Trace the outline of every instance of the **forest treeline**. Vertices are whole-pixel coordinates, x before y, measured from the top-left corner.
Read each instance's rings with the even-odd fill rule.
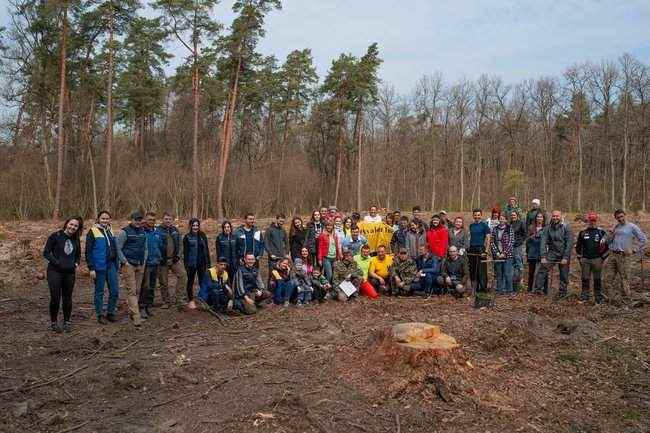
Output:
[[[418,204],[426,208],[463,210],[495,204],[505,195],[515,194],[524,203],[537,196],[547,208],[574,210],[621,208],[647,210],[648,190],[650,66],[627,54],[597,63],[576,63],[558,76],[545,76],[509,84],[494,76],[449,81],[439,72],[425,73],[408,94],[399,94],[392,85],[378,80],[382,59],[378,44],[371,44],[365,52],[339,55],[322,78],[317,76],[310,48],[298,47],[283,60],[258,52],[266,15],[281,8],[280,0],[236,0],[233,5],[234,19],[226,24],[217,18],[226,15],[217,0],[154,0],[146,4],[133,0],[12,0],[8,27],[2,30],[0,72],[3,117],[0,138],[0,218],[56,218],[70,214],[91,215],[103,207],[123,216],[135,208],[172,211],[176,214],[218,217],[242,214],[305,213],[320,204],[334,204],[343,209],[364,208],[371,203],[394,210]],[[184,59],[172,75],[164,72],[172,56]]]

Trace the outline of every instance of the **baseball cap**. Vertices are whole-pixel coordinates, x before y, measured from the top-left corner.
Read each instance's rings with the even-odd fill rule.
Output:
[[[144,217],[141,211],[137,210],[139,211],[134,211],[130,216],[131,220],[137,221],[138,220],[142,220]]]
[[[532,203],[538,205],[542,204],[540,203],[542,202],[538,199],[536,198],[532,200]]]
[[[222,256],[220,256],[217,261],[219,263],[226,263],[228,262],[226,258]]]

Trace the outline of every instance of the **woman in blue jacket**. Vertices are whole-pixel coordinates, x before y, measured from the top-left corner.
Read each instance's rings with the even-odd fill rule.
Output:
[[[115,313],[119,294],[118,275],[118,262],[115,239],[110,227],[111,219],[110,213],[106,211],[100,211],[97,217],[96,223],[86,234],[85,256],[91,279],[94,283],[94,303],[97,320],[100,324],[116,321]],[[104,305],[104,286],[108,284],[108,304]]]

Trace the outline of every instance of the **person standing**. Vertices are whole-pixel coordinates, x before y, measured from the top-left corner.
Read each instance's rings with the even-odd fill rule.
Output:
[[[501,214],[499,218],[499,224],[492,229],[491,236],[492,240],[491,245],[492,254],[494,262],[494,268],[496,280],[496,291],[500,294],[513,294],[513,254],[514,234],[512,228],[507,222],[507,218],[505,214]]]
[[[83,229],[83,220],[79,217],[72,217],[65,222],[62,229],[50,234],[44,247],[43,256],[48,263],[47,270],[47,280],[50,292],[50,301],[49,305],[50,321],[49,330],[56,332],[71,332],[72,297],[75,281],[75,274],[81,258],[80,235]],[[61,306],[63,311],[63,327],[58,326],[58,314]]]
[[[546,226],[545,217],[543,213],[537,213],[535,220],[535,225],[530,227],[526,241],[526,250],[528,265],[528,274],[527,289],[530,294],[534,291],[535,283],[535,279],[541,258],[541,235]],[[544,296],[548,294],[548,279],[544,280],[543,292]]]
[[[298,217],[294,217],[292,220],[290,229],[289,234],[289,247],[291,254],[292,259],[294,260],[301,257],[301,250],[306,244],[307,231],[303,223],[302,219]]]
[[[626,221],[626,214],[622,209],[618,209],[613,213],[617,223],[612,231],[608,236],[608,242],[610,254],[605,264],[608,285],[609,287],[609,295],[613,296],[613,284],[616,279],[620,277],[620,282],[621,294],[625,297],[629,297],[631,293],[629,278],[630,280],[629,270],[632,258],[637,252],[640,256],[644,255],[647,238],[641,229],[635,224]],[[636,247],[634,244],[636,240]]]
[[[420,252],[420,248],[424,246],[428,251],[427,239],[427,235],[424,227],[421,221],[411,221],[409,224],[409,229],[405,237],[405,246],[409,252],[409,256],[415,260],[416,260]]]
[[[428,226],[426,222],[422,219],[422,214],[421,207],[419,206],[414,206],[412,209],[412,217],[411,221],[416,223],[417,225],[418,221],[422,226],[425,231],[428,230]]]
[[[263,237],[261,232],[255,225],[255,215],[251,213],[245,215],[245,223],[236,229],[235,234],[237,241],[237,254],[241,265],[243,262],[245,255],[250,253],[253,254],[256,259],[256,266],[259,266],[259,262],[263,255],[265,249]]]
[[[373,205],[371,206],[370,206],[368,215],[364,216],[363,221],[367,223],[378,223],[382,222],[382,216],[378,214],[378,210],[377,206]]]
[[[545,222],[548,223],[548,216],[546,211],[541,207],[541,203],[540,199],[534,198],[531,203],[531,209],[527,212],[525,222],[527,229],[530,230],[530,228],[535,226],[536,220],[536,216],[541,213]]]
[[[278,262],[289,256],[289,245],[288,236],[284,228],[284,224],[286,218],[284,214],[277,214],[275,222],[270,223],[264,235],[264,244],[268,255],[269,281],[270,281],[272,271],[276,269]]]
[[[440,258],[440,260],[446,256],[448,247],[448,237],[449,235],[447,227],[443,225],[439,215],[434,215],[431,220],[430,226],[426,236],[429,249],[433,255]]]
[[[490,243],[490,237],[491,231],[487,223],[482,220],[482,210],[477,208],[473,210],[473,221],[470,225],[469,230],[469,246],[468,253],[470,276],[471,281],[473,286],[477,292],[483,292],[487,290],[487,263],[483,261],[487,259],[487,250]]]
[[[186,271],[188,276],[186,289],[188,302],[187,306],[191,311],[197,308],[194,298],[194,283],[196,277],[199,287],[204,284],[204,280],[207,269],[211,267],[211,263],[207,237],[200,227],[200,220],[196,218],[192,218],[189,222],[189,232],[183,237],[183,254]]]
[[[559,298],[565,297],[567,293],[570,265],[570,259],[572,247],[572,235],[570,227],[562,222],[562,216],[560,210],[553,210],[550,224],[542,231],[541,238],[541,260],[536,279],[535,291],[540,292],[542,287],[554,265],[558,264],[560,281],[559,286]]]
[[[225,259],[226,261],[228,274],[232,276],[236,272],[239,262],[237,254],[237,239],[233,232],[231,221],[224,221],[221,226],[221,233],[218,234],[215,241],[215,245],[216,257]]]
[[[129,317],[132,323],[137,327],[141,326],[142,319],[140,315],[138,299],[140,285],[144,275],[145,265],[148,253],[146,235],[142,226],[143,214],[139,211],[134,211],[130,217],[131,222],[119,232],[116,239],[117,253],[121,266],[120,272],[125,276],[125,282],[127,294],[127,302],[129,309]]]
[[[516,197],[512,196],[513,197],[509,197],[508,201],[504,207],[504,213],[507,217],[510,223],[512,221],[512,213],[515,212],[519,220],[522,220],[524,213],[522,209],[519,205]]]
[[[97,321],[103,325],[108,322],[116,322],[115,312],[119,295],[118,268],[118,262],[115,238],[110,228],[111,216],[106,210],[98,213],[96,224],[87,232],[85,247],[85,258],[90,274],[90,278],[94,285],[94,304]],[[108,304],[104,306],[104,288],[108,284]]]
[[[325,223],[325,227],[318,239],[318,258],[317,256],[318,263],[328,281],[332,282],[333,268],[335,261],[340,260],[342,255],[342,249],[339,237],[334,232],[334,222],[328,219]]]
[[[461,216],[454,218],[453,226],[448,230],[449,238],[449,246],[455,246],[459,255],[464,256],[467,248],[468,248],[468,237],[464,227],[464,220]]]
[[[524,245],[527,235],[527,229],[524,222],[521,219],[517,211],[512,211],[509,215],[510,220],[509,224],[512,230],[514,236],[513,249],[513,292],[519,292],[524,268],[523,265]]]
[[[607,233],[602,229],[597,227],[598,215],[593,211],[586,214],[587,227],[578,234],[575,250],[581,266],[581,276],[582,283],[580,300],[587,303],[591,297],[591,291],[590,284],[593,276],[593,289],[595,302],[599,304],[604,300],[602,288],[602,271],[604,259],[608,249],[607,238]]]
[[[168,278],[170,271],[177,279],[175,289],[175,303],[177,308],[181,308],[182,304],[183,291],[186,290],[187,282],[187,273],[181,261],[181,238],[180,233],[174,223],[174,219],[171,214],[166,212],[163,215],[162,225],[157,226],[162,235],[162,249],[163,255],[158,270],[159,284],[162,299],[164,303],[162,308],[168,308],[173,304],[169,294]]]
[[[163,238],[164,234],[156,228],[156,214],[148,211],[145,215],[144,229],[147,240],[147,247],[148,253],[139,295],[139,304],[140,314],[143,319],[147,319],[153,315],[151,311],[155,297],[155,291],[158,269],[163,257]]]
[[[407,234],[409,227],[409,223],[408,218],[404,216],[398,219],[397,222],[398,222],[391,239],[390,246],[391,252],[395,251],[399,251],[399,248],[406,247],[406,240]]]
[[[491,213],[491,217],[486,220],[487,225],[490,229],[491,230],[499,224],[499,218],[502,213],[499,207],[497,206],[496,206],[492,208]]]
[[[318,252],[318,239],[324,228],[323,223],[320,212],[321,211],[315,210],[312,213],[311,219],[307,227],[307,234],[305,242],[305,246],[309,249],[310,253],[312,256],[312,262],[315,263],[317,262]]]

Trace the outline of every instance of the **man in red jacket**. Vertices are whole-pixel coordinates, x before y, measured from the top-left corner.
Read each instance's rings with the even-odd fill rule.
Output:
[[[433,255],[443,259],[446,255],[448,244],[448,231],[446,227],[441,224],[441,219],[439,215],[433,215],[430,226],[426,236],[429,249]]]

